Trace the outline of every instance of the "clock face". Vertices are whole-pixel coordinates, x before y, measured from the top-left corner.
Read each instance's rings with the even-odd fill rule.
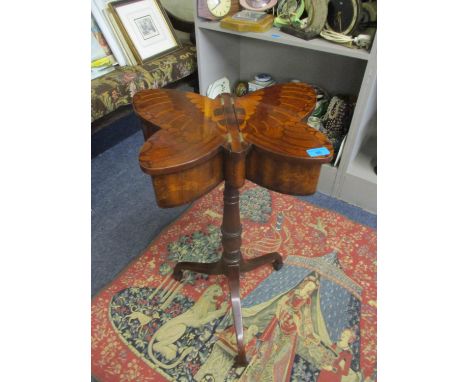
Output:
[[[221,17],[226,16],[229,12],[231,8],[231,0],[207,0],[207,5],[209,10],[213,15],[217,17]]]
[[[327,27],[332,30],[336,32],[346,34],[350,34],[355,28],[359,19],[360,4],[360,0],[329,0],[328,4]]]

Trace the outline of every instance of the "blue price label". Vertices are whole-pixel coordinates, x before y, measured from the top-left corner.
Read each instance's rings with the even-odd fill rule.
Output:
[[[326,156],[330,154],[330,151],[325,147],[322,147],[318,148],[314,148],[306,150],[307,154],[311,157],[324,156]]]

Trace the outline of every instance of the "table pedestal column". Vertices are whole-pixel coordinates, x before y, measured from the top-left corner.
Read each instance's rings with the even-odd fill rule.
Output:
[[[282,267],[283,262],[280,254],[277,252],[270,253],[251,260],[245,260],[242,255],[241,250],[241,242],[242,226],[240,222],[239,195],[239,189],[230,185],[226,181],[224,193],[224,205],[223,222],[221,227],[223,251],[221,259],[217,262],[211,263],[180,262],[175,266],[173,277],[180,282],[182,278],[184,270],[188,270],[206,274],[224,274],[228,279],[230,291],[233,316],[238,348],[238,354],[236,358],[235,366],[245,366],[248,362],[245,351],[241,308],[240,289],[240,275],[241,273],[250,271],[264,264],[271,263],[276,271]]]

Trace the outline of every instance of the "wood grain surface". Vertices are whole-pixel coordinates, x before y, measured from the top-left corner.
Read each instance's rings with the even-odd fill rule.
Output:
[[[172,206],[185,203],[194,199],[223,180],[230,181],[232,185],[238,187],[247,178],[267,188],[290,194],[307,194],[315,192],[321,164],[329,162],[333,156],[333,148],[325,135],[307,125],[303,120],[314,108],[316,97],[313,87],[304,83],[287,83],[266,88],[238,98],[225,93],[213,100],[198,94],[162,89],[141,91],[136,94],[133,101],[135,111],[142,121],[146,141],[140,152],[140,165],[143,171],[154,177],[165,175],[164,179],[171,179],[171,185],[163,185],[161,179],[153,181],[159,206]],[[309,157],[307,149],[325,147],[331,152],[328,156]],[[225,158],[223,167],[206,165],[210,161],[218,162],[222,150]],[[185,176],[166,177],[181,171]],[[187,185],[182,183],[191,183],[191,191],[187,191]]]

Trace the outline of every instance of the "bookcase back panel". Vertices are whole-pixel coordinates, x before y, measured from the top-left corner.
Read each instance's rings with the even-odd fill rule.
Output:
[[[196,29],[197,49],[197,58],[198,64],[200,93],[206,96],[206,91],[209,85],[215,81],[223,77],[227,77],[231,83],[231,87],[239,80],[240,72],[240,39],[238,36],[225,34],[201,29]]]
[[[240,42],[240,77],[245,80],[252,79],[256,73],[263,72],[271,74],[278,82],[282,82],[296,79],[322,86],[326,90],[332,95],[340,93],[358,96],[367,62],[362,60],[291,46],[244,38]]]

